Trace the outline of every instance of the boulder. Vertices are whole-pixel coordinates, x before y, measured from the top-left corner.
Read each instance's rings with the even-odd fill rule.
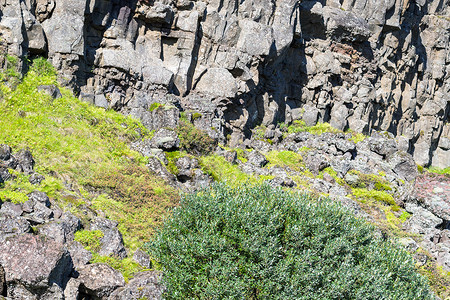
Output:
[[[256,150],[252,151],[248,154],[248,159],[247,163],[257,167],[260,168],[264,167],[269,162],[263,154]]]
[[[16,168],[17,169],[22,172],[23,172],[28,175],[33,173],[33,169],[35,164],[35,162],[31,153],[28,149],[23,149],[14,155],[17,160],[18,164]]]
[[[92,253],[84,248],[82,244],[76,241],[73,242],[68,245],[68,250],[71,256],[73,261],[74,267],[77,271],[80,267],[81,268],[87,264],[92,258]]]
[[[158,272],[152,271],[147,271],[135,275],[135,276],[126,286],[119,288],[111,294],[108,300],[128,300],[151,299],[156,300],[163,299],[162,295],[164,291],[164,287],[161,281],[162,274]]]
[[[308,155],[305,159],[305,164],[306,166],[313,174],[318,175],[320,171],[321,171],[330,165],[328,161],[324,156],[315,154],[310,154],[312,155]]]
[[[122,259],[126,257],[127,255],[125,247],[124,247],[122,235],[117,228],[118,224],[117,222],[112,220],[101,218],[95,218],[90,228],[92,230],[100,230],[104,235],[101,241],[101,247],[98,254],[105,256],[111,256],[116,257]]]
[[[139,249],[138,249],[134,252],[133,256],[133,260],[135,261],[143,267],[146,268],[151,268],[152,262],[151,264],[150,256],[145,252]]]
[[[180,140],[176,132],[168,129],[162,128],[157,131],[154,135],[152,139],[152,142],[154,146],[165,151],[173,151],[178,149],[180,145]]]
[[[39,85],[36,89],[40,92],[42,92],[48,95],[53,99],[57,99],[62,97],[62,95],[58,87],[54,85]]]
[[[64,249],[63,245],[52,240],[30,234],[24,234],[22,235],[9,238],[0,244],[0,265],[4,267],[6,281],[8,285],[19,283],[24,285],[29,289],[46,289],[53,284],[63,287],[66,283],[72,270],[72,261],[68,252]]]
[[[121,273],[113,268],[106,264],[100,263],[96,263],[94,264],[86,265],[78,269],[79,275],[77,279],[80,283],[79,288],[80,292],[90,296],[94,297],[94,299],[98,298],[103,299],[107,298],[114,290],[125,285],[125,281]]]

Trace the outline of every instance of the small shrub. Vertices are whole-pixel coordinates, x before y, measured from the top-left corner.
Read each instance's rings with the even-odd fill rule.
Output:
[[[151,112],[163,106],[164,105],[156,102],[154,103],[152,103],[149,108],[149,112],[150,110]]]
[[[181,143],[180,148],[190,153],[201,154],[206,154],[214,150],[215,146],[217,145],[216,141],[212,138],[205,132],[197,128],[191,123],[180,119],[179,125],[177,131]]]
[[[338,204],[327,199],[313,199],[307,196],[283,191],[266,185],[230,188],[220,183],[211,189],[185,196],[180,206],[147,246],[153,257],[163,268],[167,299],[434,299],[425,280],[415,272],[413,261],[409,254],[389,241],[377,237],[372,226],[357,218]]]

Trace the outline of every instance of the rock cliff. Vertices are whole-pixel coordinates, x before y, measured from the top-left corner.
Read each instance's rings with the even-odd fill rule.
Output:
[[[154,103],[169,104],[174,108],[166,111],[165,119],[176,125],[179,110],[201,113],[196,123],[214,137],[223,140],[228,137],[233,145],[248,138],[253,127],[260,124],[268,125],[303,118],[307,123],[330,122],[334,127],[368,133],[374,130],[386,130],[401,138],[419,164],[447,167],[450,160],[449,118],[450,106],[450,54],[449,50],[450,24],[449,0],[391,0],[382,2],[371,0],[333,0],[311,1],[279,0],[222,0],[200,1],[178,0],[87,0],[81,1],[59,0],[1,0],[0,5],[0,32],[3,51],[21,57],[46,55],[62,73],[61,80],[76,89],[82,98],[99,106],[110,107],[138,117],[150,128],[160,127],[149,107]]]

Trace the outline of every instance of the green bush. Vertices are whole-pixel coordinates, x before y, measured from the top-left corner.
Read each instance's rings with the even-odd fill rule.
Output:
[[[340,205],[327,199],[314,199],[309,196],[287,192],[264,185],[231,188],[219,183],[208,190],[201,191],[184,197],[181,204],[147,246],[149,251],[164,272],[164,281],[167,287],[166,298],[171,299],[433,299],[425,279],[415,272],[412,258],[406,252],[387,240],[383,240],[375,234],[374,227],[355,217]]]
[[[200,154],[206,154],[214,150],[215,146],[217,146],[217,142],[212,138],[205,132],[197,128],[191,123],[182,119],[181,118],[179,124],[177,128],[177,132],[180,139],[181,145],[181,149],[191,153]]]

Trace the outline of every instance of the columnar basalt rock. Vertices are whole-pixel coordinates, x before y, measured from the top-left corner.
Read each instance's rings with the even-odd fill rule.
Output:
[[[386,130],[397,136],[406,136],[409,149],[418,164],[446,167],[450,161],[449,132],[450,95],[449,76],[450,61],[449,50],[450,10],[448,0],[410,1],[396,0],[383,3],[372,0],[342,1],[330,0],[298,1],[293,0],[259,1],[215,0],[209,1],[161,0],[157,1],[117,0],[73,1],[8,0],[1,3],[0,32],[8,53],[19,56],[46,54],[62,73],[61,80],[80,93],[81,98],[104,107],[111,107],[140,118],[153,130],[155,116],[148,108],[154,103],[173,104],[180,110],[195,110],[202,113],[201,126],[217,129],[209,133],[223,140],[227,136],[246,138],[254,125],[287,122],[303,117],[307,122],[330,121],[334,127],[369,133],[373,130]]]

